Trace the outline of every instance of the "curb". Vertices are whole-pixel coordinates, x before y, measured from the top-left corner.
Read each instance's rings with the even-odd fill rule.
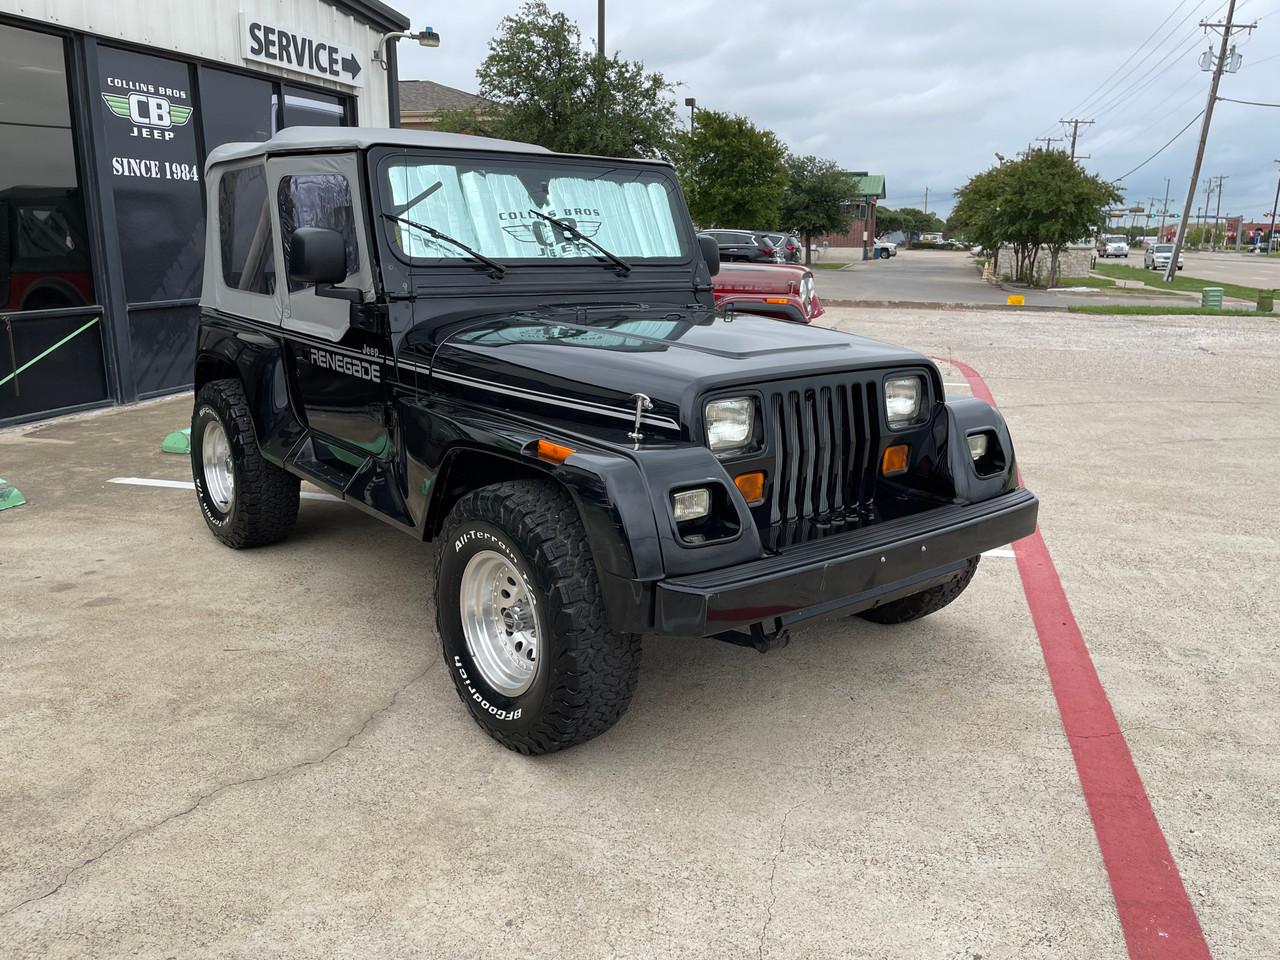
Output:
[[[911,309],[931,309],[981,311],[1002,310],[1013,312],[1067,312],[1067,305],[1022,305],[1014,307],[1000,303],[983,304],[964,302],[897,301],[879,300],[836,300],[823,298],[823,307]]]

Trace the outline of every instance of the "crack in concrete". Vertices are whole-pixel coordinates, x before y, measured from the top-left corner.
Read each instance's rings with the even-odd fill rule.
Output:
[[[363,734],[373,721],[393,707],[401,694],[428,674],[434,662],[396,690],[386,703],[372,712],[364,721],[359,728],[338,745],[319,758],[300,761],[282,770],[221,785],[200,796],[189,806],[150,825],[138,827],[128,832],[97,854],[72,867],[55,887],[43,894],[29,898],[0,911],[1,919],[29,904],[46,900],[61,891],[73,876],[103,858],[135,837],[158,829],[199,809],[204,803],[233,788],[283,778],[307,768],[322,765],[338,753],[346,749]]]
[[[769,902],[767,906],[767,914],[761,932],[758,945],[758,959],[763,960],[763,951],[773,916],[773,909],[777,899],[774,884],[778,861],[785,848],[785,836],[787,823],[792,813],[800,807],[816,801],[827,794],[832,789],[833,781],[828,781],[818,793],[797,802],[787,809],[780,824],[777,848],[772,858],[769,879]]]

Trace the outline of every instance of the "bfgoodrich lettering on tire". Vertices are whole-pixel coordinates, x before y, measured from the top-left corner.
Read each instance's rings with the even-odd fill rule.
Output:
[[[437,622],[444,658],[459,695],[476,722],[504,746],[528,755],[548,753],[589,740],[612,727],[627,709],[637,683],[640,658],[640,637],[608,629],[592,556],[574,504],[560,488],[542,481],[487,486],[463,497],[452,510],[436,543]]]
[[[277,542],[288,535],[297,520],[300,480],[261,455],[241,382],[227,379],[208,382],[197,394],[192,418],[191,457],[193,476],[201,511],[211,531],[223,543],[234,548],[259,546]]]

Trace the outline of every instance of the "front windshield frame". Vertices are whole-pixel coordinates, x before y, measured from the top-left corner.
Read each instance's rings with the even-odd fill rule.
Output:
[[[427,224],[464,242],[507,267],[597,267],[611,264],[587,243],[573,242],[573,253],[548,256],[543,238],[536,239],[540,255],[523,257],[486,247],[481,239],[449,229],[451,225],[414,217],[415,207],[403,209],[390,180],[395,170],[407,164],[430,166],[454,166],[469,172],[477,169],[545,180],[557,170],[584,173],[583,181],[608,179],[649,184],[665,193],[671,223],[660,225],[665,246],[648,256],[620,243],[604,231],[592,238],[633,267],[688,264],[699,252],[690,228],[687,211],[673,169],[661,164],[614,159],[538,153],[404,149],[385,149],[370,157],[373,186],[382,212]],[[385,245],[396,259],[416,270],[427,269],[454,270],[478,265],[476,259],[447,243],[439,243],[431,256],[418,256],[402,245],[398,230],[413,230],[379,215]],[[552,204],[532,202],[531,208],[573,220],[575,225],[586,224]],[[519,214],[510,226],[541,221],[523,211],[504,211]],[[609,246],[612,239],[621,249]]]

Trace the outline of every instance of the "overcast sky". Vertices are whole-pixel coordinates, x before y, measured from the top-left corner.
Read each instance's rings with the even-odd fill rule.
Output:
[[[886,175],[889,207],[924,206],[945,216],[954,203],[953,190],[995,163],[998,152],[1011,159],[1037,137],[1064,137],[1060,117],[1097,121],[1081,128],[1077,150],[1087,171],[1121,183],[1129,205],[1162,205],[1169,177],[1169,210],[1182,211],[1201,123],[1193,120],[1205,105],[1211,76],[1196,61],[1211,44],[1198,22],[1224,20],[1228,3],[1211,0],[960,2],[956,0],[895,0],[891,2],[720,0],[607,0],[606,47],[678,84],[677,104],[692,96],[700,107],[739,114],[774,132],[795,152],[832,159],[846,169]],[[1221,212],[1257,220],[1272,209],[1280,163],[1280,108],[1217,103],[1194,208],[1204,203],[1204,179],[1225,174]],[[503,15],[520,9],[517,0],[442,4],[420,0],[389,0],[420,29],[431,25],[442,37],[437,50],[399,42],[402,79],[429,79],[475,93],[476,72]],[[1224,75],[1218,96],[1280,104],[1280,0],[1237,0],[1235,23],[1259,23],[1257,30],[1232,35],[1243,60],[1239,73]],[[588,46],[598,35],[597,0],[548,0],[548,6],[575,19]],[[1190,123],[1182,137],[1139,170],[1131,172]]]

